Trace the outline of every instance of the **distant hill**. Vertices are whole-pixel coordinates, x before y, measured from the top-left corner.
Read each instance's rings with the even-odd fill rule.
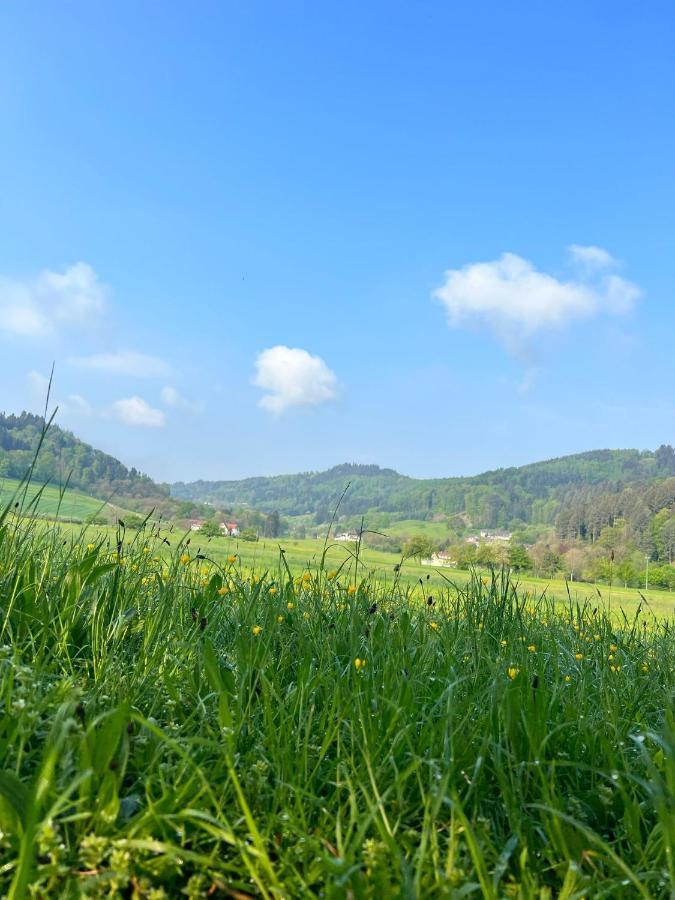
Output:
[[[115,458],[96,449],[56,425],[52,425],[48,431],[34,471],[34,482],[62,486],[68,479],[69,487],[86,495],[104,500],[111,498],[116,505],[138,510],[167,509],[173,506],[168,486],[155,483],[150,477],[133,468],[128,468]],[[19,415],[0,415],[0,477],[21,479],[31,464],[43,427],[43,417],[24,412]]]
[[[675,450],[665,445],[655,451],[621,450],[596,450],[517,467],[494,470],[477,476],[434,479],[414,479],[377,466],[345,464],[326,471],[229,481],[201,481],[172,484],[172,496],[185,500],[221,503],[231,507],[246,505],[268,512],[277,511],[283,515],[312,515],[317,522],[328,521],[340,496],[349,482],[350,486],[340,506],[341,515],[356,516],[371,512],[385,512],[402,519],[429,519],[435,516],[463,516],[476,527],[508,527],[524,523],[553,524],[566,500],[583,488],[586,492],[615,493],[628,486],[645,485],[675,475]]]

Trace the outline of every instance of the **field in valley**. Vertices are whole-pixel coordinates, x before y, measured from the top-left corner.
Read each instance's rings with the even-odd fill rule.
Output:
[[[364,554],[357,572],[339,568],[347,548],[337,547],[323,560],[313,541],[273,545],[169,536],[130,531],[118,542],[113,530],[31,522],[8,514],[0,526],[0,740],[0,892],[6,896],[222,897],[545,897],[667,897],[675,880],[675,742],[672,709],[675,657],[671,620],[644,614],[611,618],[600,604],[556,603],[524,584],[519,589],[500,575],[464,575],[458,592],[425,568],[409,567],[397,581],[387,554]]]

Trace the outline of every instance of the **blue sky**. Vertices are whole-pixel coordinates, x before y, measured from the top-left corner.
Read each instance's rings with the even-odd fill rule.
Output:
[[[675,13],[671,2],[273,3],[25,3],[0,6],[0,410],[38,409],[52,360],[61,425],[159,479],[227,478],[324,468],[345,461],[375,462],[418,476],[470,473],[598,447],[653,447],[675,440],[675,310],[673,296],[675,229]]]

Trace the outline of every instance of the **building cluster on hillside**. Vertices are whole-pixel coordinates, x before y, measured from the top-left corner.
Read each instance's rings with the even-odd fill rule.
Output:
[[[481,544],[506,543],[510,542],[512,538],[512,533],[505,531],[495,531],[481,530],[479,534],[468,536],[465,540],[466,543],[478,546]]]
[[[225,521],[219,523],[219,527],[223,535],[235,537],[240,535],[238,523],[234,522],[223,522]],[[195,520],[190,520],[189,525],[191,531],[198,532],[205,525],[205,520],[193,519]]]
[[[334,540],[338,542],[359,542],[360,536],[358,532],[352,530],[335,535]]]

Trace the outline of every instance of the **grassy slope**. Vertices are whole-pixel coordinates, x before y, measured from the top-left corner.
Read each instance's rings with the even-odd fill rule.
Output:
[[[672,700],[675,653],[672,631],[665,625],[618,624],[605,616],[561,611],[548,602],[524,602],[508,583],[473,581],[461,596],[438,594],[434,608],[409,603],[406,594],[374,584],[353,593],[313,571],[297,587],[292,580],[244,578],[236,562],[220,570],[172,537],[171,551],[148,535],[135,533],[119,559],[111,531],[98,528],[64,543],[64,529],[12,519],[0,528],[0,705],[10,713],[0,719],[0,894],[16,900],[32,885],[32,896],[131,896],[139,898],[230,896],[359,898],[480,896],[493,900],[503,897],[666,897],[675,878],[675,744],[666,719]],[[302,558],[310,547],[288,547]]]
[[[62,499],[58,487],[47,485],[43,488],[33,483],[27,493],[27,497],[24,507],[43,516],[51,518],[72,518],[85,520],[88,516],[103,515],[117,511],[124,512],[120,508],[90,496],[67,489]],[[0,478],[0,508],[8,502],[20,485],[18,480],[7,478]],[[40,494],[37,504],[33,506],[34,497]]]

